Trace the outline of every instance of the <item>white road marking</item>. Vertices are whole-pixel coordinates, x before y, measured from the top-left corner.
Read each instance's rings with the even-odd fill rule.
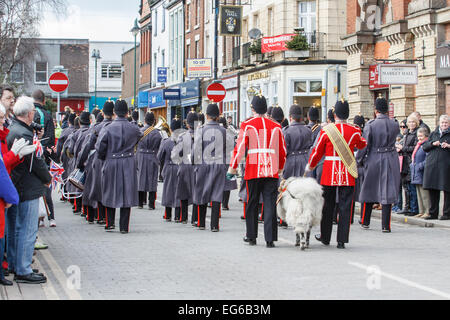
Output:
[[[66,275],[55,260],[54,258],[48,250],[45,250],[41,251],[43,257],[46,261],[58,281],[66,293],[69,298],[69,300],[82,300],[81,296],[77,290],[69,289],[67,286],[67,279]]]
[[[403,278],[384,272],[380,270],[380,271],[379,275],[398,282],[405,285],[421,290],[425,291],[432,294],[439,296],[446,299],[450,299],[450,294],[449,294],[445,292],[428,287],[422,285]],[[370,267],[356,262],[347,262],[351,265],[366,271],[367,272],[368,271]]]

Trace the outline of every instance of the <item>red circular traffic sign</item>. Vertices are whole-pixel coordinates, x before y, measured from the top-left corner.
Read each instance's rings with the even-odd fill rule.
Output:
[[[52,91],[59,93],[61,93],[68,89],[69,84],[69,80],[67,76],[63,73],[59,72],[56,72],[51,75],[48,81],[49,86]]]
[[[207,89],[207,96],[209,100],[215,103],[217,103],[223,101],[226,95],[226,90],[224,86],[222,84],[218,83],[212,83]]]

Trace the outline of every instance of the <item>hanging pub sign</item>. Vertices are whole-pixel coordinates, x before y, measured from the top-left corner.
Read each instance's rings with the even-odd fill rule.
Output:
[[[222,36],[242,36],[242,21],[243,7],[234,5],[223,5],[219,7],[220,14],[219,15],[219,34]]]

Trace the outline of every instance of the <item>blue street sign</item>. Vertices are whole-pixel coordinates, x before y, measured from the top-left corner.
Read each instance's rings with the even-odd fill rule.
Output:
[[[168,68],[164,67],[158,67],[157,70],[157,82],[160,83],[166,83],[167,81],[167,74]]]
[[[163,96],[165,100],[180,100],[180,89],[163,89]]]

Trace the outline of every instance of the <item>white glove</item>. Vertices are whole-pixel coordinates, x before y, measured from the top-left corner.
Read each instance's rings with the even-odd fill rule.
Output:
[[[310,172],[311,172],[311,167],[310,169],[309,163],[308,163],[305,168],[305,175]]]
[[[19,152],[19,156],[21,160],[24,156],[31,154],[36,151],[37,146],[35,145],[26,145],[28,146],[24,146]]]
[[[19,152],[21,149],[29,144],[30,143],[23,138],[22,138],[19,140],[15,139],[15,140],[11,148],[11,152],[13,152],[16,157],[19,153]]]

